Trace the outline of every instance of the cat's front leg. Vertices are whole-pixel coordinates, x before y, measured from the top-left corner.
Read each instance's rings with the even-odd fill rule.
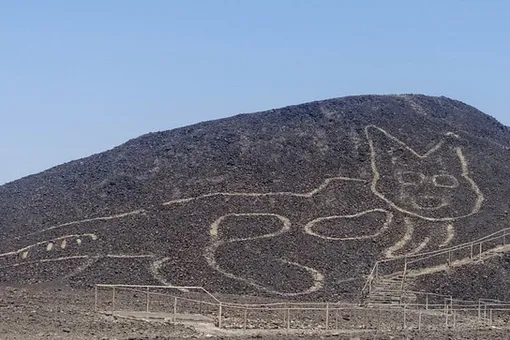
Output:
[[[404,231],[400,239],[393,245],[386,249],[385,253],[385,257],[388,258],[400,257],[414,255],[425,252],[432,251],[447,247],[450,245],[455,235],[454,226],[450,223],[425,221],[417,218],[409,217],[404,217],[401,222],[404,227]]]

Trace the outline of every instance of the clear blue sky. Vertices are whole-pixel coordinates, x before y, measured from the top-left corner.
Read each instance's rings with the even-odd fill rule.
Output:
[[[164,130],[239,113],[257,111],[315,100],[357,94],[418,93],[449,96],[475,106],[510,126],[509,96],[510,62],[510,1],[487,0],[397,1],[258,0],[106,1],[14,1],[0,0],[0,155],[3,165],[0,169],[0,183],[7,182],[61,163],[103,151],[147,132]]]

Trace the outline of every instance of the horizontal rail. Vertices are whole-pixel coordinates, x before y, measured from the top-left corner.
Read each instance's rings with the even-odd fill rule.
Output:
[[[471,245],[477,245],[485,243],[491,241],[497,240],[506,236],[510,236],[506,232],[510,231],[510,228],[505,228],[496,232],[473,241],[454,246],[444,249],[433,251],[409,255],[396,257],[387,259],[380,260],[376,262],[382,263],[386,263],[391,262],[398,260],[402,260],[405,256],[409,259],[416,258],[420,258],[429,255],[438,255],[447,254],[454,251],[471,247]],[[499,234],[503,235],[495,236]]]
[[[205,293],[218,303],[222,302],[218,299],[211,293],[204,288],[199,286],[169,286],[159,285],[161,286],[155,285],[139,285],[117,284],[96,284],[96,287],[113,288],[139,288],[152,289],[150,288],[157,289],[169,289],[188,290],[192,289],[199,290]]]

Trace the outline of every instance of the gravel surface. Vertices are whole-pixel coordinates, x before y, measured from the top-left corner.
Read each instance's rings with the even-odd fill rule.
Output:
[[[0,340],[66,339],[73,340],[98,339],[105,340],[167,340],[193,338],[204,339],[289,339],[338,339],[347,340],[392,339],[396,340],[405,339],[470,339],[474,340],[495,339],[510,339],[510,329],[469,330],[457,331],[440,329],[433,331],[407,331],[366,332],[362,330],[354,331],[340,331],[329,334],[319,333],[311,334],[305,331],[295,331],[287,336],[285,332],[267,331],[260,331],[247,334],[240,330],[229,330],[225,335],[213,327],[200,327],[196,329],[189,325],[175,325],[169,322],[141,321],[93,313],[93,293],[89,290],[48,287],[1,287],[0,292]]]

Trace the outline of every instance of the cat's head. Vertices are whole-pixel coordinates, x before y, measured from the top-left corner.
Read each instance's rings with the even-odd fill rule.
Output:
[[[470,176],[468,168],[468,163],[463,154],[462,150],[453,140],[456,136],[450,133],[424,153],[420,154],[381,128],[372,125],[366,127],[365,132],[370,146],[372,173],[373,171],[372,191],[396,209],[409,215],[432,221],[448,221],[474,214],[480,210],[483,199],[483,194]]]

